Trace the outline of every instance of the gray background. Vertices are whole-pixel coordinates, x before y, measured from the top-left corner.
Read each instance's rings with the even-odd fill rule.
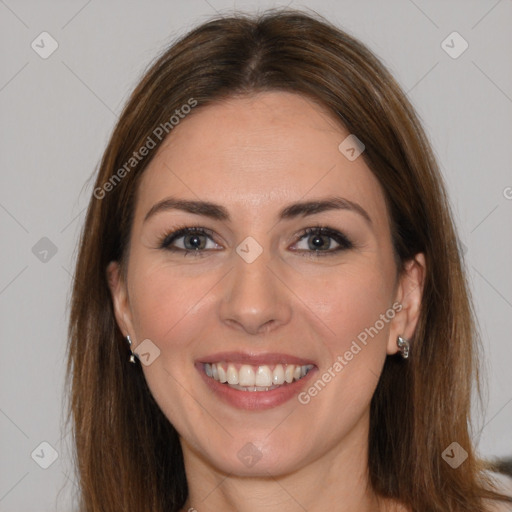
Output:
[[[70,435],[63,429],[64,371],[69,292],[78,234],[93,187],[90,181],[121,107],[146,66],[164,45],[214,13],[235,9],[252,11],[286,3],[270,2],[209,0],[133,2],[122,1],[30,1],[0,0],[0,30],[2,63],[0,67],[1,149],[0,221],[2,236],[2,263],[0,271],[1,344],[0,371],[0,511],[71,511],[74,482]],[[484,344],[488,383],[486,410],[476,415],[475,439],[483,456],[512,456],[512,374],[511,370],[512,288],[512,142],[512,30],[512,0],[449,1],[401,0],[385,1],[320,1],[290,2],[290,6],[314,9],[366,43],[390,68],[421,116],[448,185],[461,241],[466,249],[467,265]],[[444,51],[440,43],[455,30],[470,44],[467,50],[455,60]],[[58,42],[58,49],[45,60],[30,45],[45,30]],[[41,463],[49,462],[50,449],[38,446],[45,440],[59,453],[57,460],[47,469],[42,469],[30,455]],[[47,237],[58,252],[41,252],[49,247]],[[460,41],[453,41],[454,50],[460,49]]]

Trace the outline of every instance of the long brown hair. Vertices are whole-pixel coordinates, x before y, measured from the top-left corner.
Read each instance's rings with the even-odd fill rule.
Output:
[[[372,486],[379,495],[396,499],[413,511],[484,512],[485,498],[499,499],[483,470],[490,467],[476,457],[469,430],[471,386],[478,381],[478,341],[475,322],[445,188],[428,141],[411,104],[386,68],[363,44],[318,16],[279,9],[258,16],[238,15],[213,19],[188,33],[156,59],[129,98],[103,156],[81,236],[73,284],[69,330],[69,354],[66,378],[71,390],[68,417],[72,417],[82,512],[163,512],[178,511],[184,505],[188,491],[178,434],[152,398],[139,363],[135,366],[128,363],[129,349],[115,320],[106,274],[107,263],[117,259],[125,270],[138,181],[165,137],[156,137],[155,128],[163,126],[172,138],[171,116],[184,105],[197,101],[196,110],[223,98],[269,90],[282,90],[302,94],[327,108],[349,132],[356,135],[366,146],[362,157],[381,184],[388,206],[398,270],[417,253],[425,253],[426,269],[421,312],[408,361],[388,357],[371,405],[368,469]],[[455,440],[468,453],[467,460],[454,470],[442,459],[442,452]],[[150,139],[155,143],[147,155],[134,162],[130,160]]]

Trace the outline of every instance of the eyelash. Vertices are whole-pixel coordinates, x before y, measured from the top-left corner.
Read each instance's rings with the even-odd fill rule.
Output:
[[[170,233],[166,233],[159,238],[158,243],[159,248],[173,252],[181,252],[185,256],[192,254],[197,257],[204,257],[208,250],[202,249],[191,250],[172,247],[171,244],[178,239],[191,234],[205,235],[212,238],[214,232],[201,226],[180,226]],[[318,257],[331,256],[341,251],[351,249],[355,246],[346,235],[334,229],[324,226],[317,226],[313,227],[309,227],[303,230],[298,237],[295,243],[302,241],[303,239],[313,235],[321,235],[330,237],[340,245],[336,248],[325,251],[318,250],[312,251],[304,251],[311,254],[306,257]],[[298,250],[297,252],[301,253],[305,250]]]

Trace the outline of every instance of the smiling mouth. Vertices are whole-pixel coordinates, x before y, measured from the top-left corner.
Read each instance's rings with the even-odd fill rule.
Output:
[[[303,378],[315,367],[311,364],[305,365],[286,364],[264,365],[254,365],[221,362],[217,363],[204,363],[203,368],[206,375],[210,378],[233,389],[249,392],[264,392],[286,386]]]

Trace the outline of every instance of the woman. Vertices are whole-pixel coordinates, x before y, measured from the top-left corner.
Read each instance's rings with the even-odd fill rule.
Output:
[[[83,511],[216,511],[220,510],[463,511],[507,510],[512,499],[498,492],[489,465],[477,458],[468,429],[472,383],[477,382],[475,325],[447,197],[437,165],[414,110],[388,71],[366,47],[324,20],[292,11],[273,11],[258,17],[224,17],[202,24],[164,52],[143,77],[124,109],[102,160],[81,239],[72,298],[68,375],[72,380],[71,404]]]

